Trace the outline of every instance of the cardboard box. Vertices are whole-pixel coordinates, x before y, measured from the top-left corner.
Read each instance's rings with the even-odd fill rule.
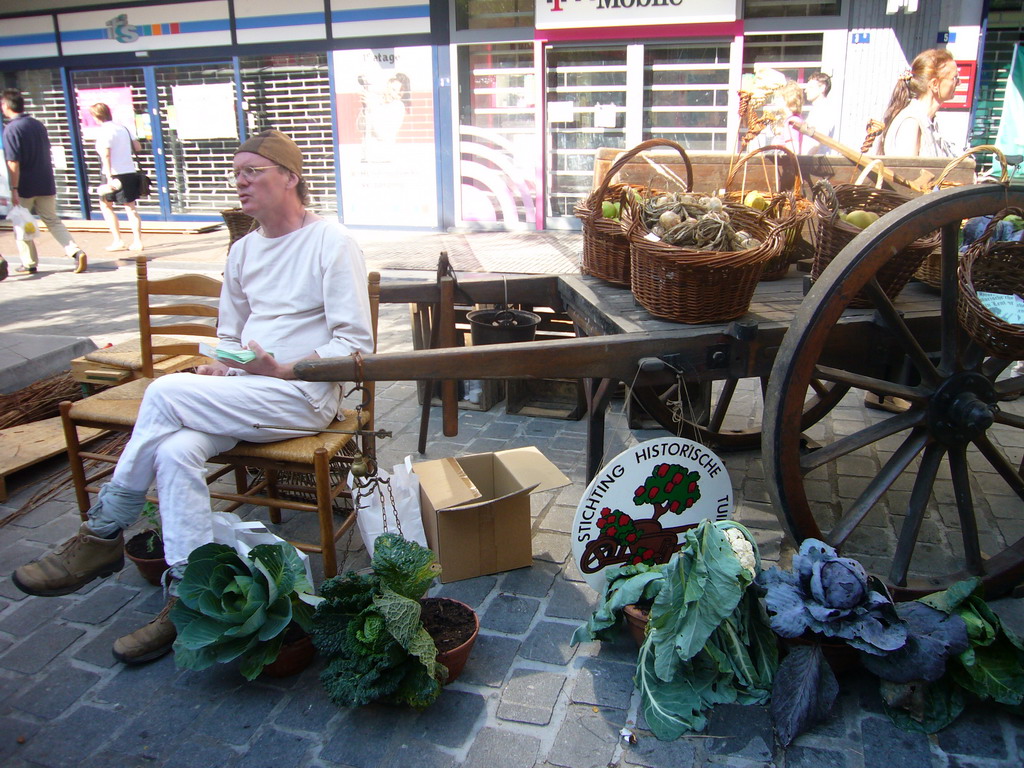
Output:
[[[428,544],[437,555],[442,569],[441,581],[445,583],[532,565],[533,560],[530,503],[530,494],[536,491],[551,490],[572,482],[535,448],[527,447],[496,452],[422,462],[412,466],[420,481],[422,518]]]

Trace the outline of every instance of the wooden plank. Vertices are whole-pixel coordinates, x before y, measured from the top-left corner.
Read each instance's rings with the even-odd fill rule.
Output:
[[[7,501],[6,476],[64,452],[66,448],[60,416],[0,430],[0,502]],[[103,435],[104,430],[88,428],[81,428],[78,433],[84,443]]]

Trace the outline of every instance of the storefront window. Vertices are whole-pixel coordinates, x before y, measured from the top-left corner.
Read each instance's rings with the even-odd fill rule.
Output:
[[[644,138],[663,138],[675,141],[688,150],[701,151],[725,151],[727,147],[727,122],[729,107],[729,46],[646,46],[644,61]]]
[[[459,117],[458,138],[460,184],[458,190],[459,218],[462,222],[517,228],[533,227],[536,223],[537,165],[540,150],[538,136],[534,48],[531,42],[522,43],[465,45],[458,48]]]
[[[454,0],[456,27],[458,31],[481,29],[512,28],[532,28],[534,21],[534,0]]]
[[[828,16],[836,16],[840,14],[842,3],[838,0],[830,1],[800,0],[744,0],[744,18],[750,19],[757,18]]]
[[[823,51],[823,35],[819,33],[796,34],[748,34],[744,41],[743,74],[753,73],[755,65],[767,65],[783,73],[787,78],[802,82],[806,81],[807,76],[821,70]]]

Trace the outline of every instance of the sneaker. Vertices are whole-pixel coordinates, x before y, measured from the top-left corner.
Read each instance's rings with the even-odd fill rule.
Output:
[[[158,659],[171,651],[176,637],[176,629],[169,616],[170,611],[177,601],[178,597],[171,597],[163,609],[152,621],[130,634],[117,639],[112,648],[113,657],[125,664],[130,665],[141,664]]]
[[[48,555],[20,567],[12,575],[13,582],[22,591],[30,595],[45,596],[58,596],[74,592],[97,578],[108,576],[122,570],[124,563],[124,543],[123,534],[119,532],[116,538],[107,539],[94,535],[84,523],[77,534]]]
[[[119,240],[105,247],[105,250],[109,252],[121,251],[126,250],[127,247],[123,241]]]
[[[15,274],[20,274],[24,275],[29,274],[36,274],[38,268],[35,266],[27,267],[21,266],[14,269]]]
[[[144,250],[144,245],[139,241],[135,241],[129,246],[129,250],[136,252],[140,252]]]
[[[85,272],[87,268],[88,262],[87,256],[85,252],[79,249],[73,256],[76,262],[76,267],[74,271],[76,274]]]
[[[9,266],[6,260],[0,257],[0,281],[5,280],[9,273]]]

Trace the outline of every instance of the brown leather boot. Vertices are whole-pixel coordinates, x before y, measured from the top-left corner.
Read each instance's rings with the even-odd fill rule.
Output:
[[[168,614],[178,598],[172,596],[160,613],[149,623],[130,634],[117,639],[114,644],[112,651],[115,658],[128,665],[142,664],[159,658],[171,651],[176,635],[176,629]]]
[[[18,568],[12,575],[13,583],[25,593],[40,596],[55,596],[73,593],[96,578],[108,576],[121,570],[124,564],[124,543],[123,534],[119,532],[115,539],[105,539],[94,534],[84,523],[77,534],[52,552],[39,559]]]

